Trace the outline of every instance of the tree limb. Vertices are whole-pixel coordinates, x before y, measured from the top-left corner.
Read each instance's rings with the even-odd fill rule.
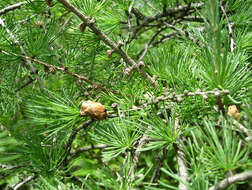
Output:
[[[28,2],[21,2],[14,4],[4,8],[0,10],[0,16],[5,14],[10,11],[17,9],[26,4]]]
[[[84,24],[88,26],[93,32],[95,34],[106,44],[109,46],[122,57],[125,62],[134,67],[138,64],[115,43],[105,34],[98,28],[95,21],[92,17],[83,15],[79,10],[67,1],[65,0],[57,0],[61,3],[72,12],[82,20]],[[149,76],[149,74],[137,67],[136,67],[138,71],[142,74],[143,77],[150,81],[151,84],[155,87],[157,86],[156,81],[153,80],[151,76]]]
[[[221,190],[225,189],[231,185],[237,182],[246,181],[252,179],[252,171],[248,171],[246,172],[245,172],[233,175],[234,176],[228,177],[226,178],[221,181],[214,186],[210,187],[209,190]]]

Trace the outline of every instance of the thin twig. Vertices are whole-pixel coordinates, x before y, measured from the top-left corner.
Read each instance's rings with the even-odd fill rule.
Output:
[[[2,50],[1,52],[7,55],[13,55],[25,58],[27,60],[32,61],[41,65],[45,66],[47,68],[51,69],[51,73],[52,72],[60,71],[70,75],[80,80],[82,80],[92,85],[93,85],[93,87],[97,89],[97,88],[102,90],[104,91],[108,91],[105,87],[100,84],[95,82],[91,80],[86,77],[82,76],[68,70],[68,68],[64,67],[60,67],[49,64],[34,58],[32,58],[28,56],[19,55],[12,53],[11,54]]]
[[[209,190],[222,190],[227,188],[231,185],[238,182],[247,181],[252,179],[252,171],[247,171],[242,173],[241,173],[233,175],[234,176],[228,177],[226,178],[221,181],[214,186],[210,187]]]
[[[17,92],[19,91],[30,84],[34,81],[36,80],[31,77],[29,77],[29,80],[21,86],[14,91]]]
[[[94,145],[82,147],[77,150],[74,150],[70,152],[71,158],[71,160],[77,157],[82,153],[86,151],[92,150],[95,149],[103,149],[109,146],[105,144],[97,144],[99,145]]]
[[[176,17],[178,19],[176,16],[179,12],[183,12],[184,14],[181,15],[182,17],[187,16],[189,10],[194,10],[198,8],[200,8],[205,4],[203,3],[193,3],[185,6],[179,6],[175,8],[169,9],[155,15],[154,16],[146,17],[141,24],[134,29],[133,33],[133,37],[134,39],[136,35],[139,30],[148,24],[154,21],[156,21],[163,17]]]
[[[222,1],[220,1],[220,6],[223,13],[227,22],[227,26],[229,33],[231,44],[230,42],[230,47],[232,54],[234,51],[235,47],[235,43],[233,34],[232,25],[233,25],[230,21],[224,8],[222,4]]]
[[[216,89],[209,91],[202,92],[199,88],[196,92],[188,92],[186,89],[183,94],[176,95],[176,93],[175,92],[171,93],[169,92],[165,92],[164,95],[158,97],[152,100],[152,102],[156,104],[157,103],[161,101],[170,100],[174,102],[181,102],[183,101],[183,97],[191,96],[195,96],[199,95],[203,97],[205,99],[207,99],[209,95],[214,95],[214,97],[222,97],[220,96],[229,94],[229,91],[227,90],[222,90]]]
[[[18,183],[14,185],[13,190],[17,190],[27,183],[36,178],[36,176],[28,176],[28,177],[23,180],[24,181],[18,182]]]
[[[20,49],[22,54],[26,57],[26,54],[22,44],[20,43],[14,35],[7,27],[5,24],[3,19],[1,17],[0,20],[0,24],[6,31],[14,42],[14,43],[19,45]],[[26,59],[27,62],[29,66],[29,68],[31,71],[31,72],[35,74],[37,80],[39,81],[40,85],[40,86],[42,89],[45,88],[43,81],[41,79],[36,71],[36,70],[29,59]]]
[[[138,147],[137,145],[136,150],[134,156],[132,160],[132,162],[131,166],[129,170],[129,177],[130,175],[132,182],[135,178],[135,174],[137,167],[137,166],[141,152],[141,150],[139,149],[143,148],[143,146],[147,143],[148,139],[148,135],[147,135],[149,131],[150,129],[151,131],[151,126],[149,126],[143,135],[142,138],[141,137],[138,143]]]
[[[17,9],[26,4],[28,2],[21,2],[14,4],[4,8],[0,10],[0,16],[5,14],[10,11]]]
[[[96,22],[94,19],[88,16],[83,15],[79,10],[67,1],[65,0],[57,0],[61,3],[72,12],[82,20],[93,32],[95,34],[106,44],[109,46],[123,58],[125,62],[132,66],[136,66],[138,64],[127,54],[115,43],[104,33],[97,27]],[[151,76],[143,70],[139,68],[136,69],[141,73],[143,77],[150,81],[150,82],[155,88],[157,85],[156,81],[154,81]]]
[[[161,158],[160,158],[158,163],[153,173],[149,186],[150,186],[154,183],[158,181],[160,177],[160,172],[161,174],[160,170],[163,165],[163,163],[166,157],[167,153],[167,149],[165,148],[163,148],[163,150]]]
[[[246,134],[247,137],[245,139],[248,141],[252,141],[252,137],[248,129],[236,120],[233,120],[233,124],[241,130],[239,131],[241,131]]]
[[[80,131],[86,128],[92,123],[95,121],[91,119],[92,120],[89,120],[78,127],[72,130],[72,132],[69,138],[65,148],[65,152],[63,156],[62,162],[60,163],[59,163],[58,167],[62,166],[61,165],[65,166],[67,163],[67,157],[70,153],[71,149],[71,146],[75,138],[79,131]]]
[[[138,53],[137,57],[139,57],[138,60],[139,63],[144,57],[148,51],[148,50],[151,46],[156,37],[164,30],[167,28],[159,28],[158,30],[151,38],[145,46],[145,48]]]
[[[183,184],[189,181],[189,175],[187,169],[185,155],[183,147],[180,142],[182,137],[180,136],[179,135],[176,141],[178,143],[176,144],[177,148],[176,155],[178,166],[178,172],[179,176],[183,182],[179,182],[179,189],[182,190],[188,190],[187,186],[185,184]],[[177,118],[175,120],[175,132],[178,133],[180,129],[179,122]]]

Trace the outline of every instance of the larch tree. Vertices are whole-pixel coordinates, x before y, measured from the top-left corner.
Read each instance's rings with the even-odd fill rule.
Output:
[[[214,190],[227,189],[248,190],[252,188],[252,29],[252,0],[53,0],[0,0],[0,189],[7,190],[67,190],[96,189],[125,190],[147,189],[152,190],[170,189],[189,190]]]

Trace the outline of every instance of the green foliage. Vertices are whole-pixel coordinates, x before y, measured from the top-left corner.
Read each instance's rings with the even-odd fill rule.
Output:
[[[87,189],[93,190],[107,189],[118,190],[148,189],[152,190],[167,189],[178,189],[182,184],[189,190],[209,189],[225,178],[231,173],[238,174],[252,169],[251,153],[252,119],[252,57],[252,34],[251,30],[252,0],[209,0],[205,1],[197,0],[72,0],[68,1],[89,21],[84,31],[79,30],[84,21],[58,0],[35,0],[23,1],[5,0],[0,3],[0,190],[15,189],[17,184],[32,176],[32,180],[23,184],[21,188],[42,190],[70,189],[74,190]],[[107,118],[100,120],[90,115],[80,116],[81,102],[88,100],[101,103],[106,107]],[[185,154],[184,161],[190,180],[185,180],[181,174],[179,160],[180,150]],[[227,188],[248,189],[251,185],[249,180],[234,184]],[[236,105],[241,117],[235,118],[227,113],[230,105]],[[25,3],[16,8],[8,7],[19,2]],[[218,93],[228,89],[229,94]]]
[[[79,104],[74,101],[73,97],[69,97],[65,94],[61,94],[66,96],[63,98],[56,94],[48,91],[42,95],[38,95],[29,100],[25,108],[25,116],[29,118],[30,122],[35,124],[38,128],[42,127],[43,133],[49,133],[52,135],[63,129],[67,129],[78,125],[86,119],[80,116],[80,111]]]
[[[131,151],[133,143],[140,138],[140,135],[135,124],[131,122],[127,122],[127,120],[125,120],[119,121],[121,120],[110,123],[105,123],[104,122],[102,126],[97,126],[95,130],[95,134],[90,134],[96,142],[108,145],[108,146],[103,153],[103,157],[105,161],[107,161],[122,154],[128,152],[126,151]]]

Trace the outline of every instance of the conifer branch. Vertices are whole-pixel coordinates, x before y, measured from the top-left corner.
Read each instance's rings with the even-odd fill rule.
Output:
[[[164,17],[173,17],[177,19],[182,18],[186,16],[191,13],[192,10],[197,10],[195,9],[200,8],[205,4],[203,3],[193,3],[185,6],[179,6],[175,8],[168,9],[156,14],[156,15],[148,17],[145,17],[145,18],[141,24],[134,29],[133,34],[133,38],[135,38],[138,31],[140,31],[140,29],[144,27],[148,24],[154,21],[156,21]],[[178,14],[181,13],[183,14]]]
[[[0,10],[0,16],[5,14],[10,11],[17,9],[26,4],[28,2],[23,1],[25,2],[20,2],[12,5],[8,5],[10,6],[4,8]]]
[[[97,27],[96,22],[94,19],[89,16],[85,16],[75,7],[67,1],[65,0],[57,0],[61,3],[72,12],[82,20],[84,24],[90,28],[93,32],[95,34],[106,44],[109,46],[123,58],[123,60],[131,66],[136,67],[137,69],[142,75],[145,78],[155,87],[157,86],[156,80],[155,82],[150,75],[143,70],[135,66],[138,64],[115,43],[104,33]]]
[[[25,59],[39,64],[44,66],[47,70],[48,68],[48,72],[55,73],[56,71],[60,71],[70,75],[78,79],[78,80],[82,80],[92,85],[94,89],[100,89],[104,91],[110,91],[107,89],[102,85],[91,80],[86,77],[79,75],[73,72],[69,71],[67,67],[60,67],[49,64],[37,59],[29,57],[29,56],[18,55],[13,53],[10,54],[2,50],[2,52],[0,49],[0,52],[5,53],[7,55],[11,55],[11,54],[16,56],[25,58]]]
[[[214,186],[210,187],[209,190],[222,190],[227,188],[231,185],[238,182],[246,181],[251,179],[252,181],[252,171],[249,171],[245,172],[233,175],[234,176],[228,177],[226,178],[221,181]]]
[[[32,180],[36,178],[35,174],[34,176],[29,176],[22,181],[17,183],[17,184],[14,185],[13,190],[18,190],[19,189],[24,185]]]
[[[178,102],[178,103],[182,102],[184,97],[191,96],[196,96],[200,95],[201,96],[205,99],[207,99],[209,95],[214,95],[214,97],[222,97],[220,96],[229,94],[229,92],[228,90],[224,90],[214,89],[210,91],[207,91],[203,92],[199,89],[195,92],[188,92],[186,89],[183,94],[176,95],[176,93],[175,92],[171,93],[169,91],[164,93],[164,95],[158,97],[153,99],[152,102],[155,104],[159,103],[161,101],[170,100],[174,102]]]
[[[247,141],[252,141],[252,137],[248,129],[236,120],[233,120],[233,124],[241,131],[246,134],[247,137],[246,138]]]
[[[13,33],[9,30],[5,24],[3,19],[1,17],[0,19],[0,24],[6,31],[14,42],[15,44],[19,45],[21,52],[24,56],[24,57],[28,57],[26,55],[26,53],[24,49],[23,46],[17,39]],[[40,77],[36,71],[36,70],[29,59],[26,59],[27,63],[29,66],[30,71],[35,74],[36,78],[39,82],[40,83],[40,87],[43,89],[45,88],[44,84]],[[4,52],[2,51],[0,51],[0,52]]]
[[[148,139],[147,133],[148,135],[149,130],[151,130],[151,126],[149,126],[143,135],[138,142],[138,144],[135,151],[131,166],[129,170],[129,177],[130,175],[132,182],[135,178],[135,174],[137,167],[137,166],[141,152],[140,149],[144,147],[143,146],[147,143]]]
[[[233,32],[232,28],[233,24],[231,23],[225,10],[225,9],[222,4],[224,2],[220,1],[220,7],[224,15],[227,22],[227,27],[229,32],[230,40],[231,41],[230,44],[230,49],[233,54],[235,48],[235,44]]]
[[[167,155],[167,151],[166,148],[163,148],[162,154],[160,158],[159,159],[158,163],[153,173],[149,186],[153,185],[151,184],[157,182],[160,178],[160,172],[161,174],[160,170],[163,165],[163,163]]]
[[[182,138],[182,136],[179,136],[176,141],[177,142],[176,146],[177,150],[176,151],[176,155],[178,167],[178,172],[179,176],[183,182],[179,182],[179,189],[182,190],[188,190],[187,186],[184,184],[185,182],[186,184],[189,180],[189,175],[187,170],[186,161],[184,150],[184,149],[180,142]],[[177,134],[180,129],[178,118],[176,118],[175,121],[175,131]]]
[[[34,81],[36,80],[31,77],[29,77],[29,80],[21,86],[14,91],[17,92],[21,90],[30,84]]]
[[[80,131],[87,128],[90,124],[94,122],[94,120],[90,119],[92,120],[89,120],[78,127],[72,130],[72,132],[69,138],[65,148],[65,153],[63,154],[63,158],[62,162],[58,165],[59,168],[62,164],[64,167],[67,163],[67,157],[70,153],[72,144],[75,138],[79,131]]]

